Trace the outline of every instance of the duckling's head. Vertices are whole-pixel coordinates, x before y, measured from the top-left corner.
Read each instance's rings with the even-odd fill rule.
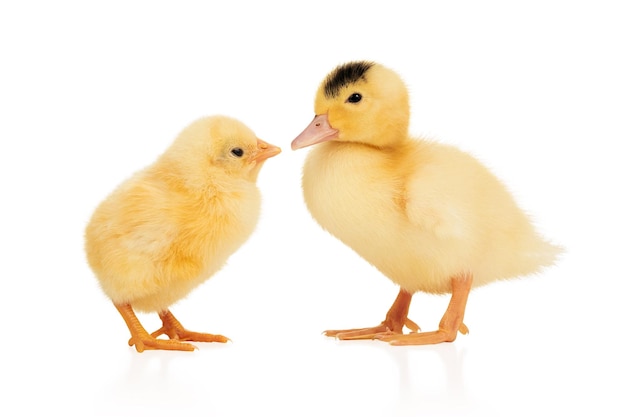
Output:
[[[361,143],[381,148],[399,143],[407,137],[410,115],[408,91],[404,83],[397,73],[377,63],[365,61],[354,61],[339,66],[329,73],[318,89],[315,101],[315,117],[308,127],[290,144],[294,150],[326,141],[349,142]]]

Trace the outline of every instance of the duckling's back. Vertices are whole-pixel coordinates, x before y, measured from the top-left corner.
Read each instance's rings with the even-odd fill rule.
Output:
[[[560,249],[542,239],[502,183],[473,157],[453,147],[421,140],[409,140],[393,150],[383,150],[359,144],[331,143],[321,144],[310,152],[305,165],[303,179],[304,197],[310,212],[320,225],[353,249],[392,280],[409,291],[449,292],[449,277],[468,271],[474,273],[474,285],[479,286],[497,280],[533,273],[553,262]]]

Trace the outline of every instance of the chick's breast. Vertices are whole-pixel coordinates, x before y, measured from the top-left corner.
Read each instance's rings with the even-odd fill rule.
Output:
[[[160,311],[183,297],[222,267],[228,258],[252,234],[258,219],[260,208],[260,194],[255,184],[243,181],[218,188],[212,187],[201,193],[189,191],[160,180],[158,175],[147,169],[124,183],[97,208],[86,231],[86,248],[88,260],[100,282],[103,290],[116,303],[130,303],[140,311]]]

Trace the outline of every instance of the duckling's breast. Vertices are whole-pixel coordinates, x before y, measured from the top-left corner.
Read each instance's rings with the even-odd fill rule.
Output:
[[[380,158],[365,148],[342,146],[332,146],[335,144],[322,144],[311,151],[305,164],[303,175],[303,188],[305,201],[311,213],[321,226],[339,238],[350,242],[365,237],[369,240],[375,237],[370,233],[381,233],[392,219],[399,214],[393,203],[393,180],[388,174]]]
[[[387,158],[376,149],[342,144],[327,143],[319,145],[309,153],[303,172],[303,189],[305,202],[312,216],[322,227],[356,252],[398,285],[411,291],[426,291],[440,293],[448,291],[448,281],[443,278],[450,272],[439,269],[431,251],[435,250],[407,219],[404,209],[402,186]]]

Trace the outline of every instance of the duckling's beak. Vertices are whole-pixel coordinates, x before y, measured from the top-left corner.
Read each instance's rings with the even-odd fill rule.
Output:
[[[336,138],[339,132],[339,131],[331,127],[326,114],[316,115],[311,123],[292,141],[291,146],[292,150],[296,150],[305,147],[331,140]]]
[[[282,151],[279,147],[272,145],[260,139],[257,139],[257,152],[253,159],[253,161],[257,162],[261,162],[271,157],[278,155]]]

